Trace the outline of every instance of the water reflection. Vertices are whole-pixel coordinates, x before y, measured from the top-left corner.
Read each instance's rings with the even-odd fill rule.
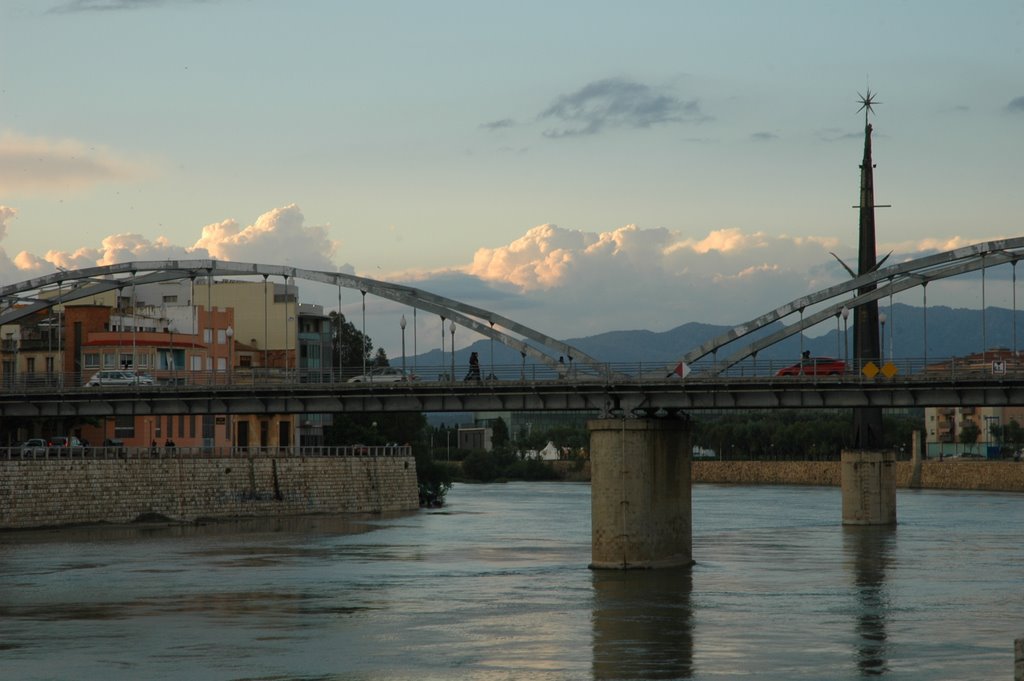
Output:
[[[593,678],[598,679],[648,679],[691,678],[693,669],[693,642],[691,601],[692,573],[689,568],[629,571],[599,570],[593,573],[594,602],[593,609]]]
[[[889,670],[886,623],[890,605],[886,581],[886,571],[895,539],[895,526],[844,526],[843,547],[848,566],[851,570],[856,601],[856,632],[859,637],[857,649],[857,666],[861,676],[884,676]]]

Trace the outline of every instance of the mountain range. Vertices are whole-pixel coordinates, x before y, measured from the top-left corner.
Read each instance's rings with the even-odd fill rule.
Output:
[[[897,358],[941,358],[966,355],[992,348],[1019,348],[1024,342],[1024,312],[990,306],[984,310],[929,305],[926,316],[923,308],[902,304],[882,305],[878,308],[886,315],[883,354]],[[600,361],[614,363],[669,363],[734,327],[697,322],[688,322],[663,332],[644,330],[618,330],[585,337],[569,338],[565,341]],[[816,336],[804,335],[803,342],[797,334],[758,353],[758,359],[783,361],[799,359],[801,349],[810,351],[811,355],[840,357],[853,352],[853,326],[851,317],[846,327],[847,341],[843,340],[843,322]],[[485,367],[492,361],[496,365],[520,364],[522,358],[518,351],[487,339],[482,339],[456,351],[455,359],[456,371],[467,366],[470,353],[476,351]],[[442,357],[438,348],[414,358],[418,364],[438,366],[451,361],[450,350]],[[778,322],[728,348],[733,350],[761,336],[773,333],[784,326]],[[818,331],[827,325],[823,323],[811,331]],[[533,364],[528,356],[525,364]]]

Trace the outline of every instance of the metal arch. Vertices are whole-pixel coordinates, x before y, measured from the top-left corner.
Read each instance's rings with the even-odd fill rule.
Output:
[[[380,297],[444,316],[552,367],[558,367],[559,361],[524,342],[492,328],[497,324],[559,354],[584,363],[600,374],[605,372],[604,364],[577,348],[496,313],[416,288],[342,273],[303,269],[287,266],[212,260],[175,260],[130,262],[72,270],[66,270],[0,287],[0,300],[6,300],[19,294],[66,282],[89,282],[61,294],[61,301],[66,303],[130,285],[122,279],[113,278],[119,274],[133,274],[135,286],[198,276],[285,276],[368,292]],[[34,297],[28,305],[6,308],[0,315],[0,324],[9,323],[56,304],[57,300]],[[483,318],[488,324],[483,324],[473,317]],[[134,276],[140,271],[149,273],[143,276]]]
[[[1024,254],[1012,252],[1024,248],[1024,236],[981,243],[896,264],[827,288],[792,301],[766,314],[731,329],[687,353],[679,361],[690,364],[745,336],[806,308],[857,290],[864,286],[889,280],[867,294],[844,299],[739,350],[709,369],[707,373],[718,374],[762,349],[835,316],[844,307],[852,309],[864,304],[919,285],[988,267],[1018,261]],[[666,372],[672,372],[678,366],[678,362],[666,366]]]

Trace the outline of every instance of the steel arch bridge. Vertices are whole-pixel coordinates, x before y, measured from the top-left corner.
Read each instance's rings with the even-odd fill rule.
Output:
[[[60,390],[0,391],[0,415],[84,415],[161,413],[304,413],[352,411],[598,410],[608,413],[647,413],[696,409],[861,407],[872,406],[1024,405],[1024,381],[1021,377],[908,375],[881,382],[850,375],[827,381],[736,375],[728,370],[767,347],[861,305],[919,286],[927,293],[928,283],[981,270],[984,301],[984,270],[1000,265],[1012,265],[1015,309],[1016,264],[1024,255],[1024,237],[981,243],[896,264],[804,296],[734,328],[684,354],[680,361],[695,370],[682,380],[676,373],[679,361],[650,372],[636,372],[604,362],[571,345],[494,312],[411,287],[347,274],[274,265],[208,260],[139,261],[60,272],[0,287],[0,324],[10,323],[48,308],[103,293],[172,280],[233,277],[311,281],[370,294],[449,319],[518,351],[524,357],[555,369],[548,379],[473,384],[429,382],[399,385],[324,383],[210,386],[126,390],[67,387]],[[798,320],[751,342],[747,336],[796,315]],[[557,357],[568,356],[579,370],[563,377]],[[863,295],[857,292],[870,284],[876,287]]]
[[[601,370],[601,362],[579,349],[497,313],[416,288],[348,274],[275,265],[213,260],[165,260],[131,262],[73,270],[61,270],[52,274],[0,287],[0,325],[11,323],[51,307],[84,299],[102,293],[155,283],[204,277],[211,281],[216,277],[261,277],[266,281],[271,277],[280,277],[286,282],[298,279],[358,291],[363,295],[370,294],[437,315],[519,351],[522,356],[552,367],[558,367],[560,357],[565,356],[594,370]]]
[[[920,286],[925,291],[929,283],[980,270],[983,274],[987,268],[1009,263],[1013,268],[1014,304],[1016,308],[1016,264],[1024,255],[1024,236],[986,242],[923,257],[886,267],[796,299],[774,310],[733,328],[684,354],[679,361],[688,366],[710,356],[714,359],[701,372],[707,376],[719,375],[745,359],[756,356],[759,351],[823,322],[839,317],[846,310],[852,310],[865,304]],[[795,314],[800,315],[798,320],[769,335],[730,351],[724,359],[718,359],[719,352],[747,336]],[[859,289],[873,285],[873,291],[858,295]],[[665,367],[668,372],[675,371],[677,363]],[[984,313],[984,278],[982,296]],[[811,314],[805,312],[813,307]]]

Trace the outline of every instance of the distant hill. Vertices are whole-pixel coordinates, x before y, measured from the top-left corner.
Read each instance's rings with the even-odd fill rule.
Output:
[[[888,316],[885,332],[885,354],[889,356],[890,344],[897,358],[936,358],[966,355],[987,348],[1014,348],[1014,317],[1012,309],[989,307],[985,312],[985,326],[983,334],[981,310],[929,305],[926,318],[922,308],[903,304],[883,305],[879,308]],[[729,330],[732,326],[689,322],[663,332],[640,330],[611,331],[591,336],[565,339],[569,343],[601,361],[617,363],[625,362],[666,363],[676,360],[692,349]],[[519,352],[484,338],[456,351],[456,375],[467,366],[470,352],[477,351],[485,368],[490,361],[492,349],[494,365],[518,364],[523,361]],[[842,356],[844,352],[842,332],[834,327],[822,335],[804,338],[802,347],[816,356]],[[799,337],[794,336],[761,352],[758,359],[783,360],[799,358],[801,345]],[[438,348],[417,357],[416,363],[438,367],[442,360]],[[1024,348],[1024,312],[1016,311],[1016,347]],[[852,354],[852,318],[848,326],[849,348]],[[737,343],[734,350],[758,336],[753,334]],[[760,333],[766,334],[778,329],[781,325],[774,325]],[[925,353],[925,323],[927,323],[927,353]],[[444,358],[446,364],[452,360],[447,351]]]

